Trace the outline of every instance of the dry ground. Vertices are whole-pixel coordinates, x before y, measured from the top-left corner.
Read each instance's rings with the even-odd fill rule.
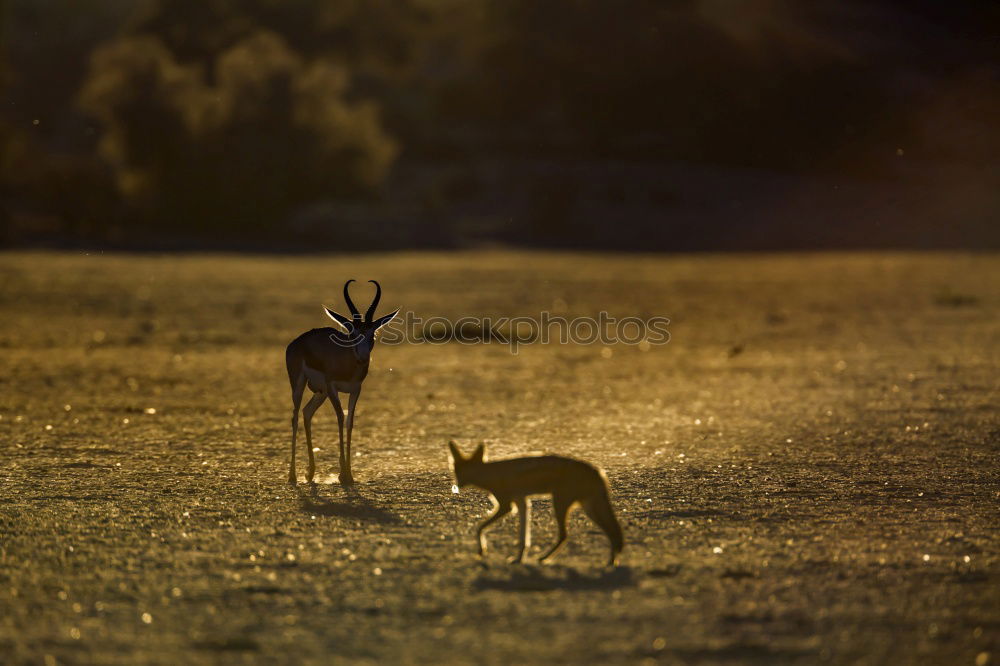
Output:
[[[1000,659],[1000,414],[1000,259],[995,255],[601,256],[499,253],[301,258],[13,253],[0,255],[0,661],[7,663],[514,663],[543,662],[996,664]],[[378,347],[359,408],[353,492],[336,484],[336,421],[326,405],[315,419],[320,485],[286,484],[290,406],[282,349],[300,331],[326,324],[319,303],[341,307],[340,286],[346,277],[382,280],[385,307],[400,305],[422,316],[592,314],[670,316],[672,341],[667,346],[528,345],[515,356],[501,345],[423,344]],[[483,492],[452,493],[444,443],[452,436],[467,444],[485,440],[495,457],[542,449],[589,459],[607,469],[629,544],[619,570],[601,569],[607,542],[577,513],[568,546],[551,566],[507,565],[517,521],[508,517],[493,533],[489,559],[475,558],[472,530],[489,506]],[[534,517],[537,554],[554,536],[547,502],[538,501]]]

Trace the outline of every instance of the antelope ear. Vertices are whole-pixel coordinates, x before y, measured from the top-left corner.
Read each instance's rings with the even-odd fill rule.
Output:
[[[340,314],[324,306],[324,309],[326,313],[332,320],[343,328],[348,334],[353,330],[352,321],[351,319]]]
[[[448,444],[454,462],[460,462],[465,461],[463,457],[455,442],[452,439]]]
[[[389,314],[379,318],[374,321],[376,331],[377,330],[391,322],[395,318],[399,311],[399,308],[393,312]]]
[[[479,462],[483,462],[485,457],[485,444],[480,444],[471,455],[469,459],[475,461]]]

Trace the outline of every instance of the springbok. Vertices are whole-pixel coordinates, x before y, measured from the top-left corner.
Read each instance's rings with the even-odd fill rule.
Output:
[[[376,287],[376,294],[363,319],[349,296],[349,284],[355,280],[348,280],[343,287],[344,298],[353,317],[348,318],[323,306],[325,311],[343,330],[330,327],[312,329],[293,340],[286,349],[286,365],[292,392],[293,405],[291,458],[288,481],[293,484],[297,482],[295,462],[298,414],[306,385],[314,394],[303,409],[307,448],[309,460],[307,478],[309,482],[313,481],[315,469],[314,455],[311,437],[311,421],[315,412],[328,397],[331,401],[338,419],[340,444],[339,477],[341,485],[353,484],[351,468],[351,442],[357,402],[367,373],[378,330],[392,320],[399,311],[372,320],[382,294],[378,281],[370,280]],[[344,435],[345,416],[337,392],[349,394],[346,445]]]

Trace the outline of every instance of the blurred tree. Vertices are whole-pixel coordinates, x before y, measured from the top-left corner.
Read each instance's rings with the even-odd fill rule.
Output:
[[[539,138],[597,158],[620,156],[691,159],[803,167],[821,160],[842,138],[845,125],[865,126],[878,121],[887,104],[885,73],[871,68],[834,38],[820,33],[808,11],[788,2],[748,2],[631,0],[505,0],[491,3],[491,24],[503,26],[484,60],[484,73],[474,94],[484,116],[537,146]]]
[[[42,232],[63,241],[104,239],[115,210],[115,193],[107,168],[93,153],[95,134],[72,104],[85,70],[89,52],[97,44],[111,36],[134,9],[132,0],[95,0],[82,4],[74,0],[0,0],[0,87],[4,104],[0,108],[0,209],[0,233],[15,242],[35,238]]]
[[[444,89],[476,80],[481,71],[478,55],[491,35],[485,4],[457,0],[211,0],[153,0],[129,22],[128,34],[157,36],[181,64],[202,66],[208,81],[215,81],[218,55],[260,29],[280,35],[292,50],[307,58],[321,58],[346,66],[352,74],[349,94],[377,100],[384,124],[394,136],[405,138],[406,148],[420,152],[439,150],[443,138],[454,125],[455,113],[443,118],[438,100]]]
[[[92,58],[91,71],[80,94],[80,104],[100,120],[104,128],[99,150],[116,171],[119,191],[155,227],[194,230],[207,226],[263,230],[285,217],[296,206],[316,199],[365,195],[377,189],[397,153],[395,143],[383,132],[374,102],[346,100],[349,77],[345,68],[324,60],[307,60],[291,50],[279,35],[259,30],[220,52],[213,62],[212,78],[201,63],[181,64],[160,40],[151,36],[127,36],[98,49]]]
[[[98,44],[113,37],[137,6],[134,0],[4,0],[0,4],[0,32],[3,54],[8,66],[7,80],[2,111],[12,124],[24,128],[31,127],[31,134],[54,150],[90,151],[95,139],[74,109],[73,101],[87,68],[89,54]]]
[[[995,28],[1000,9],[995,0],[973,0],[957,5],[926,0],[738,0],[173,0],[0,0],[0,145],[0,196],[15,220],[57,216],[72,234],[103,227],[97,220],[126,219],[115,199],[126,201],[130,228],[139,242],[167,231],[188,234],[208,224],[225,240],[233,229],[265,231],[303,204],[386,191],[385,208],[431,200],[429,219],[473,215],[506,220],[515,240],[556,243],[579,218],[589,170],[620,161],[644,161],[652,168],[686,160],[798,170],[816,166],[881,177],[905,163],[898,154],[994,164],[997,144]],[[532,235],[512,223],[508,204],[525,199]],[[381,186],[399,151],[405,146],[405,168]],[[458,173],[476,188],[447,188],[447,173]],[[406,237],[430,237],[425,228]]]

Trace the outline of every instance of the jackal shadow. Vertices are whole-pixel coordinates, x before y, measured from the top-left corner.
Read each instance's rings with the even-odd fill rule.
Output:
[[[591,573],[582,573],[571,567],[552,565],[521,565],[501,568],[494,571],[490,570],[478,576],[472,583],[473,587],[479,590],[500,590],[514,592],[527,592],[561,590],[581,591],[617,589],[634,585],[635,580],[631,566],[622,566]]]
[[[354,519],[383,524],[390,524],[401,523],[403,519],[399,515],[373,503],[355,486],[343,487],[343,500],[321,496],[316,483],[308,491],[297,487],[297,493],[301,511],[311,515]]]

